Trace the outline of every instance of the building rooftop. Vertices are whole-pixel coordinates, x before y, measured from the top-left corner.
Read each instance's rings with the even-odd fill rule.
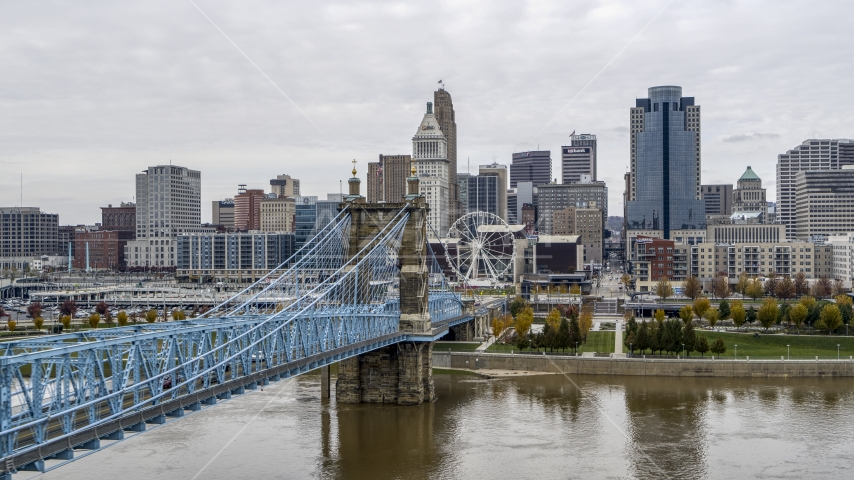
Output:
[[[751,166],[747,166],[747,168],[743,175],[740,177],[739,181],[748,180],[762,180],[755,173],[752,169]]]

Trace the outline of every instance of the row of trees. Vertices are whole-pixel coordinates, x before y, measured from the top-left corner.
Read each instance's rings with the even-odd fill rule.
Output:
[[[156,309],[150,309],[141,316],[135,313],[129,314],[123,310],[118,312],[114,318],[107,303],[102,301],[96,305],[94,312],[84,319],[82,323],[94,329],[98,328],[102,320],[109,326],[113,326],[114,320],[120,326],[126,326],[131,322],[138,323],[141,318],[150,323],[156,322],[160,316]],[[79,310],[79,308],[73,300],[67,300],[59,306],[60,322],[66,330],[71,329],[73,320]],[[41,330],[45,324],[42,315],[44,308],[40,302],[33,302],[27,306],[27,313],[32,319],[35,330]],[[17,328],[17,323],[0,307],[0,318],[9,317],[7,324],[9,330],[14,332]],[[172,309],[171,314],[172,320],[186,320],[186,312],[181,309]],[[191,315],[193,317],[206,311],[207,307],[195,308]],[[164,309],[164,322],[168,319]]]
[[[552,284],[544,286],[536,285],[535,284],[533,293],[538,294],[568,294],[579,295],[582,293],[580,285],[576,284],[569,286],[564,284],[556,285],[550,285]]]
[[[657,351],[660,355],[664,353],[673,354],[683,352],[689,356],[694,351],[699,352],[703,357],[708,351],[719,356],[726,351],[726,345],[720,337],[710,344],[705,335],[699,335],[695,332],[692,319],[685,320],[672,319],[666,320],[663,310],[657,310],[655,316],[656,322],[637,322],[632,316],[627,323],[624,343],[633,355],[636,349],[640,354],[645,354],[648,349],[654,355]]]
[[[547,349],[551,351],[558,350],[564,351],[571,349],[576,353],[578,345],[586,343],[588,332],[592,328],[593,318],[592,312],[585,308],[580,311],[577,306],[573,305],[566,307],[561,305],[551,310],[547,317],[542,331],[536,334],[530,333],[530,325],[533,318],[533,310],[528,306],[520,316],[523,320],[521,329],[517,325],[516,338],[516,345],[520,350],[529,349]]]
[[[693,304],[684,306],[680,311],[680,317],[686,322],[695,318],[704,319],[714,328],[718,321],[730,319],[738,329],[745,323],[759,322],[767,330],[773,325],[786,323],[794,326],[799,334],[802,327],[806,324],[827,332],[831,334],[843,325],[847,325],[854,316],[851,297],[843,294],[836,297],[836,304],[816,301],[813,297],[805,296],[795,305],[784,304],[780,305],[773,298],[766,298],[758,310],[751,306],[746,310],[741,300],[734,300],[731,305],[727,299],[722,299],[717,310],[712,308],[709,299],[702,297],[694,300]]]
[[[740,294],[742,298],[749,297],[755,301],[759,298],[767,295],[778,299],[787,300],[809,295],[819,299],[842,295],[846,293],[843,282],[839,279],[833,280],[825,276],[818,278],[811,287],[804,272],[799,272],[793,277],[779,276],[773,271],[769,271],[765,281],[742,273],[737,282],[731,290],[728,277],[722,274],[714,277],[710,283],[710,289],[715,298],[725,299],[736,293]],[[692,301],[703,296],[703,286],[701,281],[694,275],[682,282],[683,294]],[[674,296],[675,292],[673,287],[669,280],[663,278],[656,283],[656,294],[664,300]]]
[[[515,344],[520,350],[529,349],[567,350],[571,348],[575,351],[578,345],[586,342],[588,333],[593,323],[593,311],[587,307],[580,309],[575,305],[566,306],[559,305],[551,310],[546,319],[543,330],[535,335],[531,330],[534,318],[534,312],[530,305],[520,297],[516,297],[510,304],[510,315],[498,317],[492,321],[492,328],[493,334],[497,339],[505,329],[512,326],[515,330]]]
[[[793,305],[786,304],[778,305],[776,300],[767,297],[757,311],[753,306],[746,310],[740,300],[734,300],[731,307],[727,300],[721,300],[718,310],[710,309],[704,317],[708,322],[710,326],[714,327],[718,320],[732,319],[733,324],[739,329],[745,322],[751,323],[758,321],[766,331],[774,324],[779,325],[785,323],[795,327],[799,335],[804,324],[826,332],[830,335],[844,325],[848,324],[853,316],[851,298],[847,295],[838,295],[835,303],[819,302],[811,296],[801,297],[800,301]]]

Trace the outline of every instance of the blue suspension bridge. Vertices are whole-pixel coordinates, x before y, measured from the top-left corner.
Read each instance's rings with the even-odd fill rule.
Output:
[[[421,197],[411,194],[403,204],[366,204],[358,194],[358,182],[338,216],[287,261],[251,286],[196,319],[83,331],[0,343],[0,480],[10,480],[17,470],[45,471],[45,459],[71,461],[76,455],[101,448],[101,440],[122,440],[126,431],[144,431],[147,424],[159,424],[266,384],[339,362],[338,401],[375,401],[414,404],[433,399],[430,356],[433,342],[458,325],[474,320],[475,310],[449,288],[426,238],[426,208]],[[379,386],[360,384],[359,371],[368,367],[366,357],[385,348],[384,359],[399,385],[397,391],[383,391]],[[49,462],[54,469],[63,462]]]

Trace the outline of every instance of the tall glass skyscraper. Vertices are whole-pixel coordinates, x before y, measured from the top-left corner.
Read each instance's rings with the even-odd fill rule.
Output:
[[[705,228],[705,202],[701,200],[700,183],[700,107],[694,104],[694,97],[682,97],[682,88],[677,86],[660,86],[647,89],[649,98],[637,99],[635,108],[631,109],[631,192],[627,210],[627,227],[632,230],[660,230],[664,238],[669,239],[671,230]]]

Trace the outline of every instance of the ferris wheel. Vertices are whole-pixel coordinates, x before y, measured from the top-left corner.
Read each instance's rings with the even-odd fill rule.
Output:
[[[455,273],[459,282],[471,285],[493,285],[506,282],[511,275],[515,256],[515,248],[514,235],[507,223],[496,215],[485,212],[473,212],[458,219],[451,227],[445,240],[445,253],[448,263]]]

